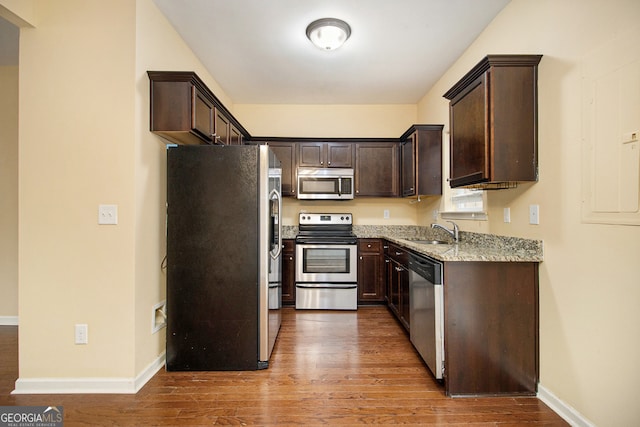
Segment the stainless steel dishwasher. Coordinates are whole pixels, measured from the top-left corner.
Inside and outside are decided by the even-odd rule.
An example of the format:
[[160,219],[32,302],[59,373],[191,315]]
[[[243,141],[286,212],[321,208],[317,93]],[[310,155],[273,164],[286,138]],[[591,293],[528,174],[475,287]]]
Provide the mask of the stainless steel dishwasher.
[[410,340],[434,375],[436,379],[442,379],[444,368],[444,316],[443,283],[443,263],[430,258],[411,253],[408,262],[410,273],[409,285],[410,291]]

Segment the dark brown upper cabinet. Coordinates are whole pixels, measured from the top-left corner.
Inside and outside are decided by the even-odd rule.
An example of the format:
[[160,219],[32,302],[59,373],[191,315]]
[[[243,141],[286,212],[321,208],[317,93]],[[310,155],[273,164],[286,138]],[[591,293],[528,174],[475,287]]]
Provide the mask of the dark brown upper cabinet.
[[220,144],[229,145],[230,129],[230,122],[226,115],[221,111],[219,109],[215,109],[214,114],[214,133],[215,143]]
[[413,125],[402,137],[401,161],[402,181],[402,197],[424,195],[442,195],[442,135],[443,125]]
[[282,196],[296,196],[296,153],[299,145],[294,142],[270,141],[271,142],[266,142],[281,163],[281,169],[282,173],[281,178],[281,190]]
[[158,71],[147,71],[150,81],[150,130],[173,143],[182,144],[241,144],[248,133],[244,129],[194,72]]
[[450,184],[452,188],[470,186],[481,188],[503,188],[517,182],[538,181],[537,126],[537,67],[543,55],[488,55],[481,61],[448,91],[444,95],[450,102]]
[[232,122],[225,112],[216,107],[214,115],[214,142],[218,144],[229,145],[241,145],[243,142],[243,136],[241,132]]
[[399,184],[400,180],[399,171],[399,144],[396,142],[381,142],[374,141],[370,142],[359,142],[355,144],[355,168],[354,172],[355,178],[355,197],[365,196],[374,197],[398,197],[399,193]]
[[299,142],[298,162],[298,166],[303,167],[340,168],[349,168],[353,167],[354,147],[352,143],[328,142]]

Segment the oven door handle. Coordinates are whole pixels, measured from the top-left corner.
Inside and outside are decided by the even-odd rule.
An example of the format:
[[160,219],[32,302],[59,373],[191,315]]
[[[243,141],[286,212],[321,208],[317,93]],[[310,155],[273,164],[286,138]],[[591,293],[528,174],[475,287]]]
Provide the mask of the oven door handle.
[[297,289],[298,288],[305,289],[356,289],[357,285],[356,284],[350,285],[337,285],[315,284],[296,284]]

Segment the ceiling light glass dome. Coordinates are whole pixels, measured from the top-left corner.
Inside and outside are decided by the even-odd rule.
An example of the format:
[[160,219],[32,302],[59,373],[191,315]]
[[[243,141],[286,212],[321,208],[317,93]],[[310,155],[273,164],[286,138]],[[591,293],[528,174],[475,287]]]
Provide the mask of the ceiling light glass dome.
[[306,29],[306,34],[309,39],[314,45],[323,50],[334,50],[342,46],[351,35],[351,28],[347,23],[339,19],[333,18],[323,18],[312,22]]

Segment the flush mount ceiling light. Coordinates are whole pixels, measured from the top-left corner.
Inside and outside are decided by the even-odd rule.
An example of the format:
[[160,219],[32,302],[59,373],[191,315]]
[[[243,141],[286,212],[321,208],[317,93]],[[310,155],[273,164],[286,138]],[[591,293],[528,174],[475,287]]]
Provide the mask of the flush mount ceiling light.
[[312,22],[308,26],[306,30],[306,34],[309,39],[314,45],[323,50],[334,50],[343,45],[350,36],[351,32],[350,26],[345,22],[339,19],[333,18],[323,18]]

